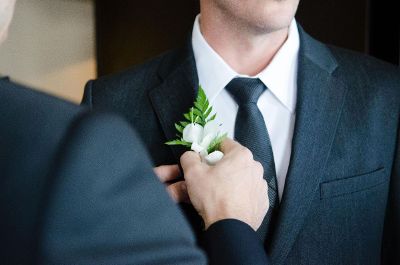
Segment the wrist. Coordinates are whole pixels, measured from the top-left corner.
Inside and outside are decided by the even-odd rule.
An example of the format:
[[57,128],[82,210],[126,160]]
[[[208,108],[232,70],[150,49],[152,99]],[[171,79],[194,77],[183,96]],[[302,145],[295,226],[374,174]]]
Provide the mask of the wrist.
[[204,223],[205,229],[206,230],[212,225],[217,222],[226,219],[232,219],[230,214],[226,211],[225,207],[215,207],[217,208],[207,209],[202,215]]
[[222,218],[205,218],[203,219],[204,223],[204,230],[208,230],[208,228],[212,226],[214,224],[225,219],[229,219],[230,218],[226,218],[220,217]]
[[212,211],[208,211],[203,217],[204,224],[205,226],[205,230],[206,230],[212,225],[220,221],[229,219],[234,220],[236,220],[245,223],[250,226],[255,230],[251,221],[251,216],[249,216],[243,213],[237,211],[229,211],[229,210],[225,208],[220,210]]

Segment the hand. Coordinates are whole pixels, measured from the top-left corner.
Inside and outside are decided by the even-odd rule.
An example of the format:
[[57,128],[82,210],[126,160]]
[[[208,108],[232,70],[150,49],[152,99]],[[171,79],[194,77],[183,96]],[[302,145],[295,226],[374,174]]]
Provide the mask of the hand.
[[188,195],[185,181],[180,181],[173,183],[171,182],[176,180],[180,175],[180,170],[178,165],[163,165],[153,169],[155,173],[161,182],[163,182],[166,186],[167,191],[173,200],[178,203],[183,202],[189,203],[190,201]]
[[210,166],[202,162],[200,156],[194,152],[186,152],[181,158],[181,163],[184,173],[187,189],[191,202],[203,219],[205,224],[206,229],[212,224],[220,220],[227,219],[236,219],[245,222],[255,230],[259,228],[269,208],[268,191],[267,183],[263,178],[263,168],[261,164],[253,160],[253,156],[250,151],[233,140],[227,139],[222,143],[221,150],[226,156],[214,166]]

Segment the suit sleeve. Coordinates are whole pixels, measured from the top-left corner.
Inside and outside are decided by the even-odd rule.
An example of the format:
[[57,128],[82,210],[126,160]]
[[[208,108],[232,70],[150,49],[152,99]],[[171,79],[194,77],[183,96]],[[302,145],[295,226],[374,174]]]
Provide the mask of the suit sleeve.
[[400,128],[398,129],[397,148],[395,155],[390,185],[390,189],[385,224],[384,244],[382,248],[383,256],[383,264],[400,264],[400,147],[399,149],[400,141]]
[[110,115],[89,114],[74,125],[67,137],[54,170],[53,179],[41,231],[40,264],[114,264],[206,264],[204,254],[196,247],[192,232],[179,210],[167,195],[164,187],[153,174],[150,162],[145,151],[131,128],[122,119]]
[[91,80],[90,81],[89,80],[85,86],[84,92],[82,100],[81,105],[84,105],[90,108],[92,108],[93,107],[92,102],[92,87],[94,82],[95,81]]
[[210,265],[219,265],[223,264],[236,265],[250,264],[255,265],[264,265],[269,264],[262,242],[254,230],[246,224],[240,221],[232,219],[228,219],[217,222],[209,227],[207,231],[204,232],[203,239],[203,244],[207,253]]

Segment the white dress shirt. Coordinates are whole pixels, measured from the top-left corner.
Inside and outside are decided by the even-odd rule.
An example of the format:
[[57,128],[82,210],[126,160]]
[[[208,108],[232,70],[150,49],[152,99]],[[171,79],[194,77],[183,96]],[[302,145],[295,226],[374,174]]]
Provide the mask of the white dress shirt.
[[[257,104],[264,118],[271,142],[273,151],[277,177],[279,198],[281,199],[283,192],[291,154],[292,142],[295,119],[295,111],[297,96],[297,78],[298,58],[300,43],[299,34],[296,21],[294,19],[290,26],[288,38],[284,44],[267,67],[253,78],[259,78],[268,88],[261,96]],[[239,74],[232,69],[224,60],[207,42],[201,33],[199,21],[201,15],[198,15],[195,21],[192,36],[192,43],[200,85],[202,86],[213,107],[213,111],[217,114],[217,121],[221,124],[222,132],[227,132],[230,138],[234,137],[235,120],[238,112],[238,105],[224,87],[235,77],[250,77]]]

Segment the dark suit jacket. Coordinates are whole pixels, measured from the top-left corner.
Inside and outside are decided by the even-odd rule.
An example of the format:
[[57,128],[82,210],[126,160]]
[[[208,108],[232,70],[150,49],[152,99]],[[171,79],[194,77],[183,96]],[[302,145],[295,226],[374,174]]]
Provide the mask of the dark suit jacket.
[[[398,68],[372,58],[339,48],[327,46],[315,40],[300,29],[301,43],[298,78],[298,97],[292,154],[276,229],[271,242],[265,242],[272,264],[385,264],[400,264],[400,203],[399,148],[400,76]],[[156,165],[177,163],[184,149],[166,146],[164,142],[175,137],[174,123],[182,119],[182,115],[192,105],[199,83],[192,48],[188,45],[182,49],[166,53],[137,68],[89,82],[86,88],[83,102],[95,109],[110,109],[123,115],[136,126]],[[195,229],[199,229],[195,216],[189,214]]]
[[[196,247],[192,231],[153,173],[147,154],[132,128],[121,118],[108,114],[89,114],[87,109],[27,89],[4,80],[0,80],[0,243],[0,264],[75,264],[205,264],[206,260],[201,250]],[[260,243],[249,226],[236,220],[224,220],[214,224],[207,232],[208,250],[211,264],[242,264],[249,260],[253,265],[267,262]],[[251,254],[253,249],[259,249],[260,255]],[[247,240],[241,240],[242,234],[248,234]]]

